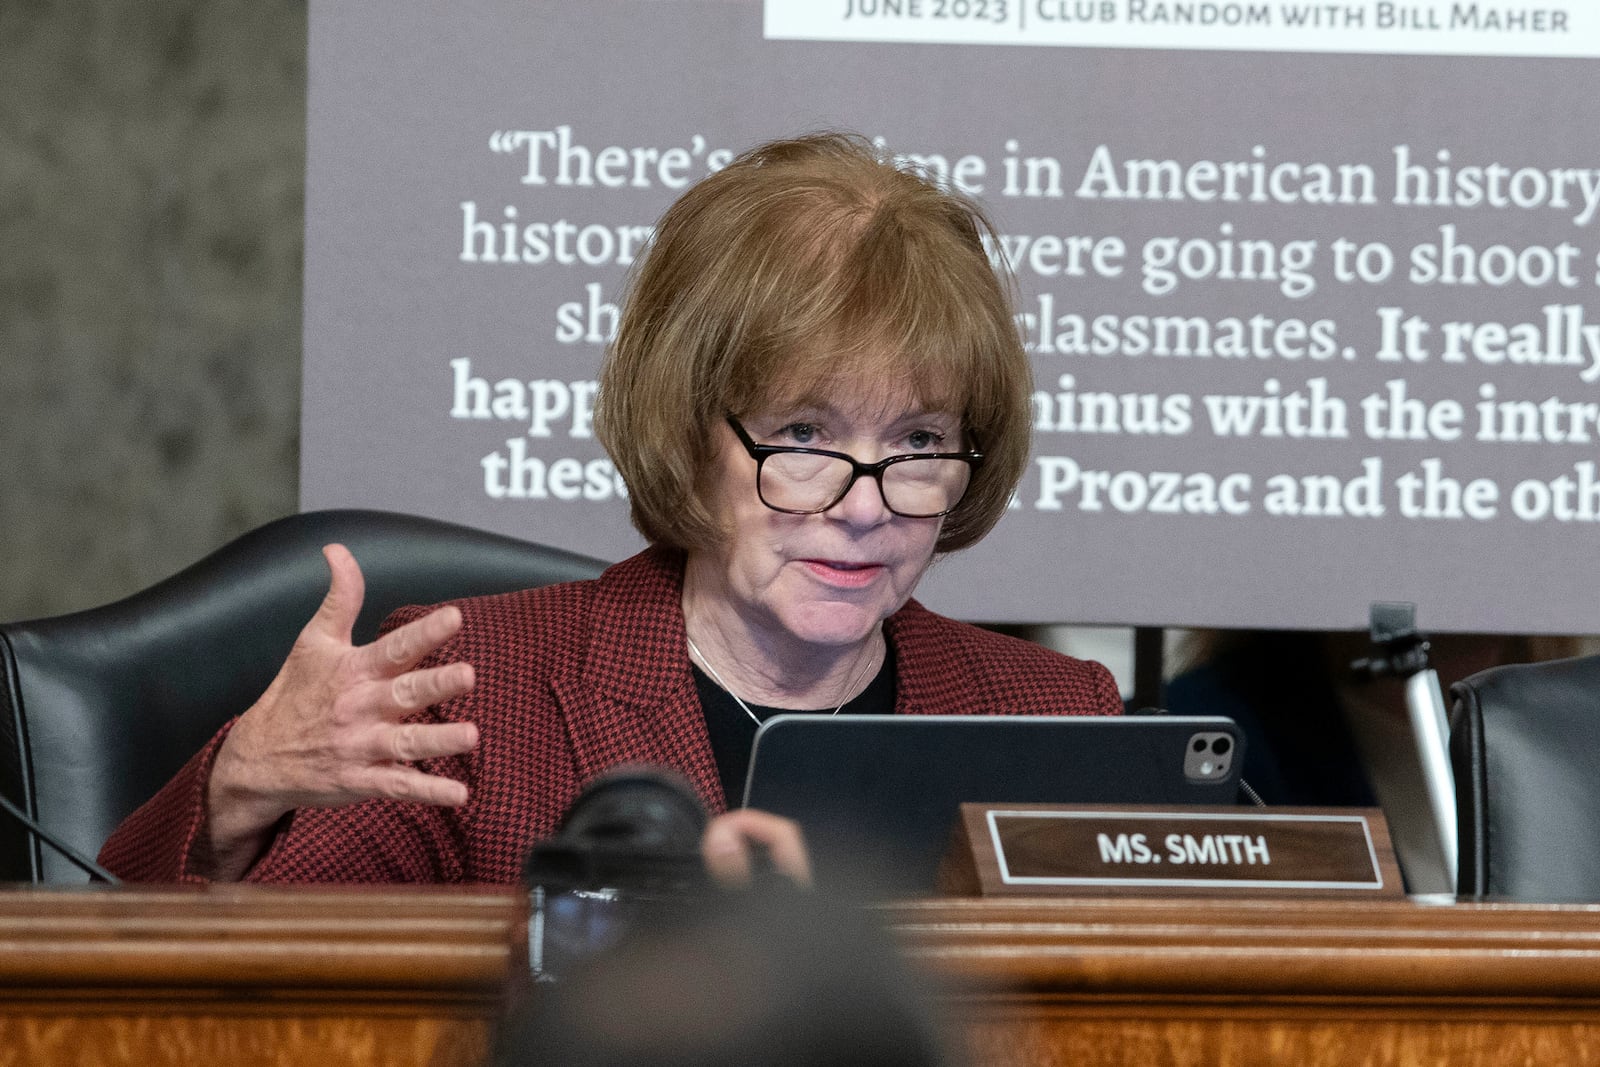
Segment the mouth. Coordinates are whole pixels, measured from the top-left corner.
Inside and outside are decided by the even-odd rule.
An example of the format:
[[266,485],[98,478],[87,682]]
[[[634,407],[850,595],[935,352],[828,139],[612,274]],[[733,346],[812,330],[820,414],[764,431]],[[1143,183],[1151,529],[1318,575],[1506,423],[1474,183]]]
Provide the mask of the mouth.
[[832,585],[848,588],[856,588],[870,584],[885,568],[882,563],[859,562],[840,560],[816,559],[807,559],[801,561],[815,576]]

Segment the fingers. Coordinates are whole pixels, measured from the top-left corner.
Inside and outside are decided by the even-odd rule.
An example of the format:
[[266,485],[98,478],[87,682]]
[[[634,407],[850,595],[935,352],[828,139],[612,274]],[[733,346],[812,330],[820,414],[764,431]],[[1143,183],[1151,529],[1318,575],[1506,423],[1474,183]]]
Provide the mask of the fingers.
[[747,886],[753,878],[755,845],[765,850],[775,870],[797,884],[808,887],[813,883],[809,860],[799,826],[791,820],[766,812],[753,809],[739,809],[716,817],[709,822],[702,837],[701,850],[708,871],[716,881],[729,886]]
[[395,709],[405,712],[418,710],[447,701],[471,691],[475,683],[475,672],[470,664],[460,662],[420,671],[410,671],[388,681],[388,703]]
[[354,556],[342,544],[329,544],[322,549],[330,572],[329,590],[306,629],[313,629],[348,644],[364,599],[364,578]]
[[[344,797],[337,804],[371,798],[384,798],[440,806],[461,806],[469,795],[465,784],[448,777],[428,774],[406,764],[416,761],[462,754],[476,747],[480,733],[474,723],[411,723],[372,730],[347,764],[338,791]],[[333,806],[324,797],[311,801],[313,806]]]
[[[355,665],[361,674],[369,676],[392,676],[407,671],[459,633],[462,623],[460,611],[453,605],[438,609],[381,637],[370,644],[355,650]],[[323,553],[330,570],[329,590],[303,632],[302,637],[324,637],[348,647],[353,646],[353,631],[364,601],[364,577],[355,558],[343,545],[335,543],[324,546]]]
[[459,609],[454,606],[445,606],[388,633],[356,651],[361,671],[369,676],[390,677],[409,670],[458,634],[463,623]]
[[466,753],[477,745],[479,737],[478,729],[474,723],[458,722],[438,724],[409,723],[396,726],[385,732],[375,757],[403,763]]
[[361,791],[368,795],[444,807],[461,807],[468,800],[468,790],[464,783],[445,777],[425,774],[412,768],[393,766],[373,768],[361,786]]

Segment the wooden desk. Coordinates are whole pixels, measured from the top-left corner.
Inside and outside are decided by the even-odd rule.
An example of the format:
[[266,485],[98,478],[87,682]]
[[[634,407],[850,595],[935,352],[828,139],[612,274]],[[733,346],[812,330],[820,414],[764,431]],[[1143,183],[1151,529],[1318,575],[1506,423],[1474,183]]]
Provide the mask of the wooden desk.
[[978,1064],[1095,1067],[1115,1065],[1228,1065],[1232,1067],[1417,1067],[1421,1065],[1550,1067],[1600,1064],[1600,908],[1493,905],[1428,906],[1403,901],[1056,901],[933,901],[886,908],[914,957],[961,984],[950,995]]
[[[941,1014],[958,1022],[979,1064],[1193,1067],[1444,1065],[1600,1065],[1600,907],[1429,906],[1400,902],[954,900],[905,903],[879,908],[915,959],[950,982]],[[387,1065],[474,1064],[487,1047],[504,979],[520,966],[526,923],[522,901],[511,890],[373,892],[232,887],[203,890],[0,890],[0,1067],[13,1064]]]
[[525,910],[511,891],[273,889],[240,886],[202,889],[0,890],[0,1067],[193,1064],[209,1067],[472,1064],[485,1057],[505,978],[525,941]]

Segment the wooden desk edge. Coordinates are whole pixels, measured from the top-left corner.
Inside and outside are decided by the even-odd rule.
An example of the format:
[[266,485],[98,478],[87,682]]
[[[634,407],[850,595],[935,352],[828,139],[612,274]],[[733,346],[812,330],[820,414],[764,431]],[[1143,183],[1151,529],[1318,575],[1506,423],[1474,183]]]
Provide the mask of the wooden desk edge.
[[[1407,901],[1017,898],[991,900],[945,898],[890,903],[873,909],[912,957],[940,975],[977,987],[1136,997],[1189,993],[1268,997],[1366,996],[1550,1001],[1600,1006],[1600,906],[1422,905]],[[332,988],[493,995],[526,961],[526,898],[514,888],[209,887],[96,890],[0,889],[0,988],[11,992],[159,982],[168,987]]]
[[1600,907],[1588,905],[1425,904],[1373,900],[1008,898],[925,900],[882,905],[881,912],[912,958],[967,987],[1135,997],[1203,994],[1268,999],[1317,997],[1552,1002],[1600,1008]]
[[126,887],[114,889],[0,889],[0,987],[9,993],[74,988],[200,987],[347,990],[495,995],[526,954],[526,906],[522,895],[509,888],[226,887]]

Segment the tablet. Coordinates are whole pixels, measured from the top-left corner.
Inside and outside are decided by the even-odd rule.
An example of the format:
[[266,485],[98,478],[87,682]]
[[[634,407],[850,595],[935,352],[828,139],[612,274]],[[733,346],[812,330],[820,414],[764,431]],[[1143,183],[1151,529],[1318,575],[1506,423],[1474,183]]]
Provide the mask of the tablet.
[[1144,716],[1075,717],[1017,716],[778,715],[764,722],[755,738],[744,796],[744,805],[796,819],[804,832],[820,880],[850,880],[875,890],[927,893],[931,888],[963,802],[1084,804],[1231,805],[1237,802],[1239,773],[1243,764],[1243,734],[1231,719],[1216,717]]

